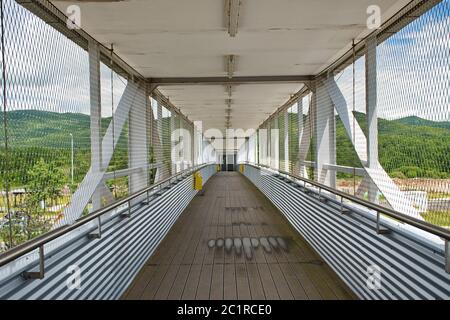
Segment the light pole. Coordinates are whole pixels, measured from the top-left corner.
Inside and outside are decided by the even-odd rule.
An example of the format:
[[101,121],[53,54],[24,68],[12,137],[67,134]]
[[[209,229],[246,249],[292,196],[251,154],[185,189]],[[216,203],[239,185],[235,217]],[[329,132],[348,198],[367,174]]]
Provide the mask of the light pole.
[[71,138],[71,182],[72,186],[74,182],[74,145],[73,134],[71,133],[69,133]]

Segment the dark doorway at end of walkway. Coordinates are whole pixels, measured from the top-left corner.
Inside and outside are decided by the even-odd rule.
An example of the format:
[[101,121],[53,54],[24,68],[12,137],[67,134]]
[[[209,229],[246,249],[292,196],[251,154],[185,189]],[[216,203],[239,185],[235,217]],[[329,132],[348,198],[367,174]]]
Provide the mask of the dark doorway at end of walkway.
[[237,158],[236,154],[225,154],[222,156],[222,160],[221,171],[236,171],[236,166]]

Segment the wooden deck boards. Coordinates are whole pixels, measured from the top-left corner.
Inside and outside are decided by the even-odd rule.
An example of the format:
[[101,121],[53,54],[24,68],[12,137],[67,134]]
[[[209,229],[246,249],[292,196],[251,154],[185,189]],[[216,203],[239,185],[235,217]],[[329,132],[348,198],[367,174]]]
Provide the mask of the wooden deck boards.
[[206,186],[204,195],[196,196],[146,263],[124,295],[123,299],[246,299],[354,299],[355,297],[347,287],[294,229],[268,199],[244,177],[236,172],[220,172],[210,179]]

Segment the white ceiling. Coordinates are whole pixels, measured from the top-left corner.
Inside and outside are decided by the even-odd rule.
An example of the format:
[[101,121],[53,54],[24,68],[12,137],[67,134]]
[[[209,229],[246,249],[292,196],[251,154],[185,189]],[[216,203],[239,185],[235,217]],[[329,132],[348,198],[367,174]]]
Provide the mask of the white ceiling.
[[[63,13],[71,3],[81,7],[81,27],[106,46],[113,43],[116,53],[145,77],[180,77],[227,76],[225,55],[236,55],[234,76],[291,75],[311,75],[319,72],[349,48],[353,38],[358,39],[369,33],[366,27],[368,5],[377,5],[381,8],[383,21],[390,17],[410,0],[241,0],[238,30],[236,37],[229,37],[225,24],[224,0],[149,0],[103,1],[98,2],[52,1]],[[246,84],[233,86],[231,124],[233,128],[255,128],[271,113],[301,88],[302,84]],[[203,129],[214,128],[224,129],[228,95],[225,85],[178,85],[158,88],[175,105],[192,120],[203,120]]]

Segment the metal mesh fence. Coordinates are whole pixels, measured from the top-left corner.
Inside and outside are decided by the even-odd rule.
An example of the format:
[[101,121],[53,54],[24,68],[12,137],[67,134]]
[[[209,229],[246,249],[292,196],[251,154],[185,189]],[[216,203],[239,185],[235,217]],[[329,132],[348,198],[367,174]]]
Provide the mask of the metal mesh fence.
[[[394,182],[418,213],[418,217],[434,224],[450,227],[450,101],[449,97],[450,87],[449,41],[450,27],[450,1],[444,0],[407,25],[385,41],[378,45],[376,52],[377,83],[378,149],[379,162]],[[362,120],[360,126],[368,126]]]
[[278,114],[276,118],[278,123],[278,135],[279,141],[278,145],[279,165],[279,169],[284,170],[286,170],[286,145],[287,147],[285,136],[287,132],[286,133],[286,128],[288,124],[285,117],[286,113],[287,112],[283,112],[283,113]]
[[81,180],[90,167],[89,101],[79,97],[89,97],[89,69],[87,52],[13,1],[2,1],[1,53],[2,61],[2,89],[0,93],[2,101],[2,130],[0,134],[1,173],[0,182],[1,195],[0,202],[0,245],[3,250],[23,242],[51,229],[52,225],[62,218],[61,212],[71,199],[75,184]]
[[[150,97],[144,80],[124,71],[113,50],[100,50],[103,46],[93,40],[69,38],[60,24],[50,24],[26,9],[13,0],[2,0],[1,5],[1,98],[0,165],[0,252],[6,250],[60,226],[71,223],[83,215],[106,206],[192,165],[193,161],[193,125],[158,94]],[[183,140],[182,155],[172,158],[172,147]],[[172,131],[182,128],[187,129],[177,141],[172,141]],[[198,164],[204,162],[203,154],[199,154]],[[199,140],[203,143],[201,132]]]
[[[303,177],[309,178],[356,196],[440,226],[450,227],[450,110],[449,103],[450,81],[449,46],[448,36],[450,32],[450,0],[444,0],[433,7],[427,6],[411,20],[411,14],[398,23],[394,33],[390,31],[365,39],[364,50],[355,50],[352,57],[328,70],[325,76],[319,76],[315,81],[314,92],[303,96],[292,106],[275,114],[260,127],[259,141],[263,141],[261,131],[270,128],[267,145],[259,142],[258,153],[259,163],[281,170],[286,170]],[[272,133],[278,129],[278,139]]]

